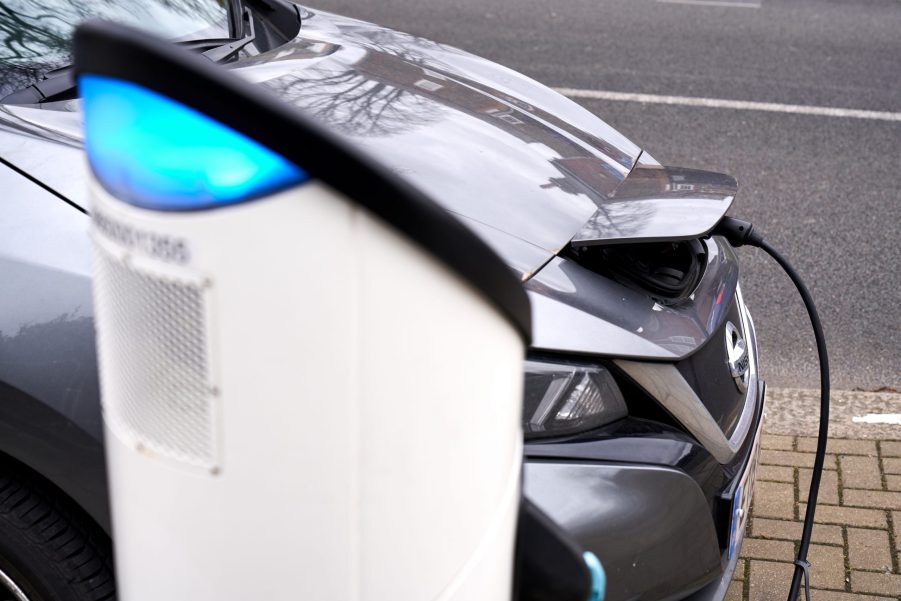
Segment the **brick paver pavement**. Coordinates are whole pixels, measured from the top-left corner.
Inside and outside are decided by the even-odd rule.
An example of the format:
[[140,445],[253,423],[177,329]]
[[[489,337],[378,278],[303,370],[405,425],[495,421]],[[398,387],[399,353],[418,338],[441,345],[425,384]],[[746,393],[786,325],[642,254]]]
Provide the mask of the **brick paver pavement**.
[[[832,439],[829,444],[826,468],[822,484],[810,552],[812,601],[901,601],[901,469],[901,440]],[[791,564],[799,541],[816,439],[806,437],[764,434],[752,510],[742,555],[726,601],[785,601],[792,570]]]

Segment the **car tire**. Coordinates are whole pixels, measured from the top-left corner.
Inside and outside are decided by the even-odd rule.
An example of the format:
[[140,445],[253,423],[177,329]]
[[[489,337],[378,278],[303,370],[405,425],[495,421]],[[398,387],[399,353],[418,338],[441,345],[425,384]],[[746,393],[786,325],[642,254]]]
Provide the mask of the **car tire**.
[[0,465],[0,601],[113,601],[116,596],[111,544],[101,530],[66,498],[35,477],[8,465]]

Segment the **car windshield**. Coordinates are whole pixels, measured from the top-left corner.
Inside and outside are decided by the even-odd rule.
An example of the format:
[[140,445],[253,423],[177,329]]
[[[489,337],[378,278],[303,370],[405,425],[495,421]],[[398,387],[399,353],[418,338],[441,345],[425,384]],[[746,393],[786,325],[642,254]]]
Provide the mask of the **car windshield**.
[[229,36],[227,0],[0,0],[0,73],[0,97],[28,86],[43,78],[48,71],[71,63],[71,40],[74,28],[85,19],[97,18],[115,21],[144,29],[166,38],[181,41],[204,38],[223,38]]

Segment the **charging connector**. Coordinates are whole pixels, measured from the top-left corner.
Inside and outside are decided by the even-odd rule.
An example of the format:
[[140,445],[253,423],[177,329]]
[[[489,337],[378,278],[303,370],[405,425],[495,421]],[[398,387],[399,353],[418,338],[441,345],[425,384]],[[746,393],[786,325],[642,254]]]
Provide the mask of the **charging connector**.
[[830,380],[827,349],[822,325],[811,295],[800,276],[790,264],[785,257],[766,241],[763,235],[756,231],[750,222],[725,215],[709,234],[725,237],[734,248],[746,245],[758,247],[771,256],[783,269],[795,285],[803,301],[811,322],[815,337],[820,369],[821,400],[818,439],[803,529],[790,590],[788,601],[796,601],[803,577],[807,601],[810,601],[809,579],[807,559],[819,489],[824,464],[828,434]]
[[763,236],[754,231],[753,223],[728,216],[724,216],[710,234],[725,237],[733,247],[737,248],[745,245],[758,246],[763,240]]

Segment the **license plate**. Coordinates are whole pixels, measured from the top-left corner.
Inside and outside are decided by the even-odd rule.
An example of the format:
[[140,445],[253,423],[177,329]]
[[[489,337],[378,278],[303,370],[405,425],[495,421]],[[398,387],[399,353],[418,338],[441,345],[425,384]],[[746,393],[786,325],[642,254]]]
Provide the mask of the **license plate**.
[[732,504],[732,515],[728,557],[729,561],[737,551],[744,533],[750,511],[759,453],[760,439],[762,428],[762,424],[757,431],[748,464],[735,491]]

